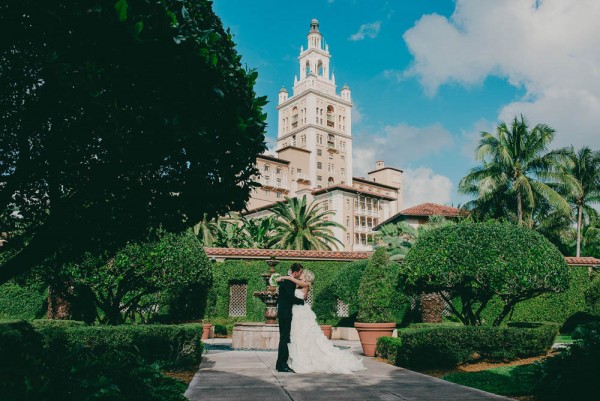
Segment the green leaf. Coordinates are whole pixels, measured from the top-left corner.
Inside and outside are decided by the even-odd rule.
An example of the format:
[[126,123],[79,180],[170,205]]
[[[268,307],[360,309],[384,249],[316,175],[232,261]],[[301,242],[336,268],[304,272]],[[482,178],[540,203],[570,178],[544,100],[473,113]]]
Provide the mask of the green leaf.
[[127,20],[127,13],[128,5],[127,0],[118,0],[114,7],[117,12],[119,19],[120,22],[123,22]]

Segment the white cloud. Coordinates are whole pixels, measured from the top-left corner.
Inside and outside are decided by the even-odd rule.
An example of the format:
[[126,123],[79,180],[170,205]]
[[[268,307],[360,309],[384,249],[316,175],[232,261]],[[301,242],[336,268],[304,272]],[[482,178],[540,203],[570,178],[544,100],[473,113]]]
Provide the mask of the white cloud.
[[402,208],[406,208],[427,202],[446,204],[450,202],[453,188],[453,184],[448,177],[434,173],[432,169],[425,167],[404,170],[403,177],[403,195],[404,199]]
[[435,14],[423,16],[413,27],[404,34],[404,38],[414,58],[413,65],[403,74],[417,77],[429,95],[434,95],[441,85],[454,82],[467,86],[482,84],[489,75],[506,78],[510,84],[525,89],[525,97],[504,106],[498,116],[499,120],[508,121],[522,113],[532,124],[545,123],[557,130],[555,146],[567,145],[600,147],[600,136],[597,131],[600,126],[600,53],[597,42],[600,35],[600,0],[565,1],[561,0],[506,0],[500,1],[456,0],[456,8],[450,19]]
[[357,32],[353,34],[348,39],[352,41],[357,41],[362,40],[366,37],[373,39],[376,38],[379,33],[381,25],[381,21],[377,21],[369,24],[362,24]]
[[353,124],[357,124],[361,122],[363,118],[363,115],[359,106],[355,101],[351,110],[352,125]]
[[375,160],[384,160],[386,165],[400,168],[425,157],[437,153],[446,148],[450,147],[455,143],[451,134],[439,124],[423,127],[416,127],[401,123],[393,126],[386,126],[379,132],[372,134],[355,135],[353,151],[354,175],[363,175],[374,168]]

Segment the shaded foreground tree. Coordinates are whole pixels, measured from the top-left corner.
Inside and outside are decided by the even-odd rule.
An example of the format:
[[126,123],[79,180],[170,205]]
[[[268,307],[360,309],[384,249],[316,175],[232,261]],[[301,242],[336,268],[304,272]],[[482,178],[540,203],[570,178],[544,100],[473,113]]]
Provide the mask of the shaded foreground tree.
[[180,234],[162,233],[159,240],[146,243],[132,243],[119,250],[114,257],[106,259],[88,255],[80,263],[69,263],[63,267],[50,267],[42,273],[52,288],[73,305],[84,300],[93,302],[93,310],[101,311],[97,319],[102,323],[119,324],[128,319],[135,323],[137,318],[147,321],[159,313],[159,306],[165,306],[177,309],[193,307],[184,305],[167,305],[171,297],[181,298],[181,293],[192,287],[201,295],[206,294],[212,281],[211,265],[197,237],[189,230]]
[[[401,269],[401,282],[407,292],[417,294],[424,292],[435,292],[444,299],[451,311],[464,325],[482,325],[481,314],[492,298],[498,297],[504,306],[492,324],[497,327],[519,302],[532,298],[547,292],[559,292],[567,289],[569,273],[565,259],[554,245],[541,235],[527,228],[505,223],[461,223],[423,232],[409,252]],[[458,303],[452,302],[456,298]]]
[[0,24],[10,37],[4,35],[0,47],[0,230],[11,233],[1,252],[11,251],[11,256],[0,268],[0,284],[52,257],[58,266],[76,260],[86,252],[116,251],[128,241],[144,239],[152,229],[161,226],[170,231],[180,231],[203,219],[204,213],[212,216],[242,209],[249,196],[256,155],[264,150],[264,98],[257,98],[253,88],[257,74],[242,67],[229,32],[224,30],[208,0],[121,0],[107,1],[93,0],[57,1],[9,0],[0,4]]

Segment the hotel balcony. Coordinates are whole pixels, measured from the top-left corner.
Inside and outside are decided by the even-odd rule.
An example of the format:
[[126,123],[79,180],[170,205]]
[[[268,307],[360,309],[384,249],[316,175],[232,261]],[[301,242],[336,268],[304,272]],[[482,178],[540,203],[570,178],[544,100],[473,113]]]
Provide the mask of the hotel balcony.
[[309,184],[310,183],[310,179],[307,174],[306,176],[304,173],[297,173],[296,178],[299,183],[305,183]]
[[355,215],[364,216],[374,217],[378,218],[379,216],[379,212],[375,210],[371,209],[363,208],[356,208],[354,209],[354,213]]
[[283,180],[279,182],[275,179],[273,178],[267,179],[263,177],[259,177],[258,181],[264,188],[276,190],[276,191],[289,192],[290,188],[290,187],[287,182],[287,180]]
[[373,231],[373,227],[371,226],[367,226],[355,225],[354,228],[354,232],[357,233],[372,233]]

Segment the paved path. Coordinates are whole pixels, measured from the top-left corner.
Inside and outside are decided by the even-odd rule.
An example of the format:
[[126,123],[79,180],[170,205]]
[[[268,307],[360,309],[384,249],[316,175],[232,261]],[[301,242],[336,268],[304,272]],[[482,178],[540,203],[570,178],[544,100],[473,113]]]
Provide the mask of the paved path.
[[[363,358],[367,370],[350,375],[335,375],[280,373],[275,370],[276,352],[256,351],[230,351],[209,349],[204,356],[199,370],[190,384],[185,394],[191,401],[233,400],[254,401],[321,401],[372,400],[393,401],[397,400],[412,401],[443,401],[504,400],[510,399],[458,385],[428,376],[379,362],[371,358]],[[343,341],[335,344],[352,347],[347,351],[360,352],[360,343]]]

